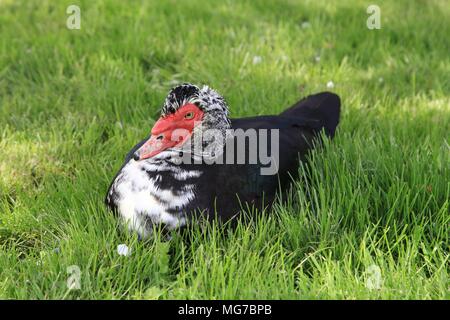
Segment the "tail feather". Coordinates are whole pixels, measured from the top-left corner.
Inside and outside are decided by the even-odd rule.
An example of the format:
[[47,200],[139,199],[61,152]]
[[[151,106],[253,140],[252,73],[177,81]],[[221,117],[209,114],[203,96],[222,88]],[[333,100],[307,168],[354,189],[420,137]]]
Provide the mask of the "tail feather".
[[340,112],[340,99],[338,95],[330,92],[324,92],[308,96],[298,102],[280,114],[282,116],[292,117],[297,118],[295,117],[311,120],[312,123],[315,123],[314,128],[319,131],[325,128],[325,132],[329,137],[333,137],[337,126],[339,122]]

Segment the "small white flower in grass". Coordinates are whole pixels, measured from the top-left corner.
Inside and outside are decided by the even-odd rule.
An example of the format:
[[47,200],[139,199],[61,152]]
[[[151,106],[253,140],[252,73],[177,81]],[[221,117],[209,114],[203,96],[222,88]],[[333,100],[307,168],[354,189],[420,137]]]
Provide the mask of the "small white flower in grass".
[[383,284],[383,280],[380,267],[376,265],[370,265],[366,270],[366,282],[365,284],[367,289],[372,290],[380,290]]
[[328,81],[326,85],[328,89],[333,89],[335,86],[336,85],[332,82],[334,81]]
[[281,55],[280,58],[281,61],[285,62],[289,60],[289,57],[286,55]]
[[262,62],[262,57],[260,56],[254,56],[253,59],[253,63],[254,65],[258,64]]
[[124,256],[129,256],[131,253],[131,249],[125,244],[121,244],[117,246],[117,251],[119,255]]
[[317,62],[320,62],[321,59],[320,55],[316,55],[318,56],[315,56],[314,60]]
[[306,21],[302,23],[301,26],[303,29],[306,29],[311,27],[311,24],[307,21]]

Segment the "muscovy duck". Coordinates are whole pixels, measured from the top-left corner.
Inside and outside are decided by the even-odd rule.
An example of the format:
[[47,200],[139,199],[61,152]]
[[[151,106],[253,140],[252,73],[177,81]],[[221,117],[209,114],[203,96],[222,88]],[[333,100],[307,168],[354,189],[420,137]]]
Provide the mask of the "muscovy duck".
[[228,118],[228,107],[223,97],[207,86],[201,88],[188,83],[173,87],[165,100],[160,118],[151,130],[151,135],[137,144],[127,155],[124,163],[110,185],[105,201],[108,207],[118,215],[128,228],[145,238],[151,235],[156,226],[161,226],[166,230],[172,230],[186,225],[196,211],[209,218],[216,217],[225,222],[237,216],[248,205],[261,209],[271,205],[278,191],[284,191],[297,175],[299,164],[322,137],[321,130],[332,139],[339,121],[340,109],[340,99],[336,94],[325,92],[306,97],[278,115],[262,116],[234,119]]

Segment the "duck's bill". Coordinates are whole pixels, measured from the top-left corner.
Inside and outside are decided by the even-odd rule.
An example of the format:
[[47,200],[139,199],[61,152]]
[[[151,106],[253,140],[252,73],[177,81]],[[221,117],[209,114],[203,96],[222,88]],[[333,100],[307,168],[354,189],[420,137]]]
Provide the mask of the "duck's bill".
[[150,139],[145,142],[135,153],[133,157],[136,161],[144,160],[155,156],[162,152],[171,148],[183,145],[186,140],[188,140],[191,134],[188,130],[182,129],[177,129],[175,130],[156,135],[151,135]]
[[155,156],[163,151],[176,146],[177,142],[169,140],[164,137],[152,135],[149,140],[146,141],[143,146],[136,151],[133,158],[137,161],[144,160]]
[[174,115],[162,117],[157,121],[152,129],[150,138],[138,149],[134,155],[134,159],[137,161],[144,160],[155,156],[164,151],[173,147],[182,145],[192,134],[195,122],[189,123],[187,124],[180,120],[174,119]]

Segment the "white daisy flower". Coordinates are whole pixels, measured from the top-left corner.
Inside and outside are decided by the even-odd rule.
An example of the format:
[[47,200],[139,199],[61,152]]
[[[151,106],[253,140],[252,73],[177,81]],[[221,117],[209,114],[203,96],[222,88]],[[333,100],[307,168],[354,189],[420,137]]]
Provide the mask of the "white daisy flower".
[[253,63],[254,65],[258,64],[262,62],[262,57],[260,56],[254,56],[253,59]]
[[129,256],[131,253],[131,249],[125,244],[121,244],[117,246],[117,251],[119,255],[124,256]]
[[303,29],[306,29],[311,27],[311,24],[307,21],[306,21],[302,23],[301,26]]

